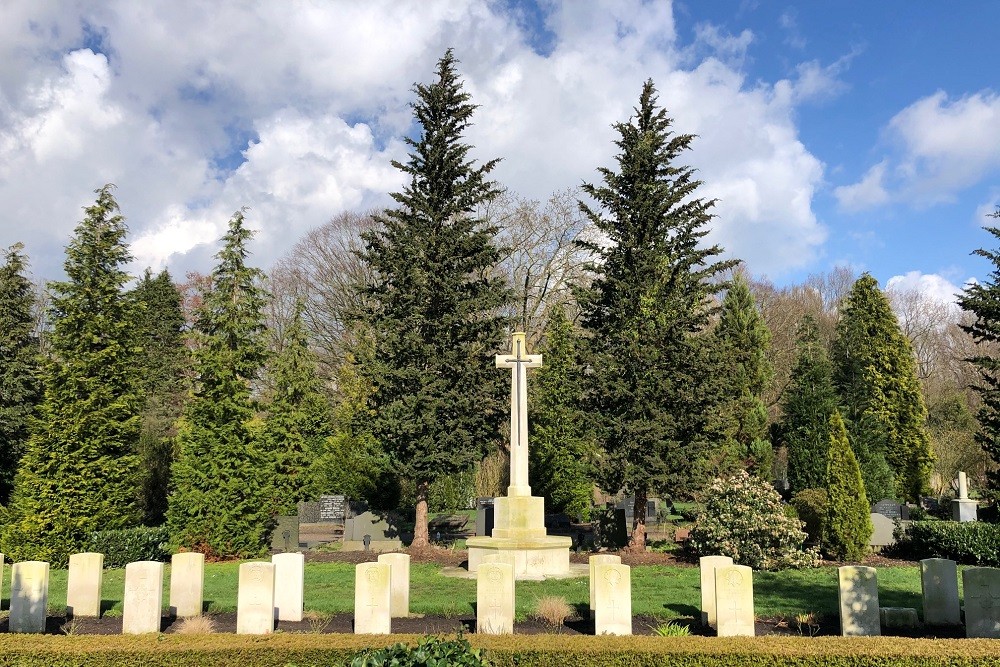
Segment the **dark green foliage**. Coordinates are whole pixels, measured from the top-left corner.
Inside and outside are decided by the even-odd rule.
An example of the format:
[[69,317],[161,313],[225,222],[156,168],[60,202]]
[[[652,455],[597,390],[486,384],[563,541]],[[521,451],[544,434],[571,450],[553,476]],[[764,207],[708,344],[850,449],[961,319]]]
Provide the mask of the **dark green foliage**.
[[449,50],[438,64],[436,81],[430,85],[417,84],[414,114],[422,131],[417,139],[405,139],[412,150],[406,163],[392,163],[411,179],[402,192],[392,194],[399,206],[378,217],[379,228],[364,234],[365,248],[361,255],[373,276],[366,289],[362,317],[375,338],[374,352],[361,369],[373,385],[371,400],[376,412],[372,430],[400,474],[416,484],[417,512],[414,545],[426,543],[426,499],[428,483],[439,475],[470,469],[496,441],[504,405],[503,374],[496,370],[490,356],[502,348],[505,322],[499,313],[509,299],[509,290],[493,270],[501,256],[493,241],[497,230],[476,216],[476,210],[499,194],[497,185],[485,179],[498,162],[494,159],[478,167],[469,159],[470,145],[461,142],[475,109],[457,76],[455,59]]
[[[903,333],[887,299],[872,276],[865,274],[855,282],[846,301],[833,346],[834,383],[839,392],[854,447],[863,437],[872,463],[861,461],[863,475],[877,467],[877,458],[881,454],[894,476],[895,497],[916,501],[927,486],[933,458],[926,423],[926,414],[914,356],[909,342]],[[869,477],[865,486],[874,486]],[[860,448],[855,451],[862,459]]]
[[715,332],[726,367],[722,371],[729,384],[724,410],[726,447],[734,454],[734,463],[752,469],[763,479],[771,480],[772,446],[768,439],[767,409],[762,398],[775,373],[769,359],[771,334],[758,309],[745,278],[738,273],[731,283],[722,304],[719,322]]
[[808,534],[810,543],[819,543],[822,533],[822,525],[826,512],[828,500],[828,496],[825,488],[806,488],[796,493],[790,501],[790,505],[794,508],[797,516],[805,524],[803,530]]
[[588,519],[593,500],[595,443],[589,416],[582,408],[582,365],[579,358],[578,339],[562,307],[555,306],[548,321],[542,348],[543,367],[534,371],[530,399],[530,419],[529,476],[533,494],[545,497],[546,511],[563,513]]
[[1000,567],[1000,525],[980,522],[928,521],[913,521],[904,528],[896,530],[897,541],[891,550],[891,555],[912,560],[918,560],[928,558],[947,558],[962,564],[990,567]]
[[[589,410],[600,417],[597,435],[605,453],[598,465],[602,486],[609,491],[625,489],[636,494],[636,507],[644,507],[650,490],[669,496],[686,493],[705,477],[702,463],[722,426],[713,422],[723,399],[720,374],[713,371],[716,352],[705,332],[711,312],[710,298],[720,287],[711,280],[736,262],[715,260],[722,248],[703,243],[714,202],[694,197],[699,184],[692,168],[674,164],[689,147],[694,136],[670,132],[671,119],[658,107],[654,84],[649,80],[644,86],[633,119],[617,124],[618,170],[600,168],[603,185],[584,184],[583,189],[598,205],[597,210],[581,203],[582,210],[608,242],[580,244],[597,258],[589,267],[595,278],[590,288],[579,292],[584,327],[590,336]],[[641,523],[633,526],[633,538],[641,548]]]
[[826,485],[828,500],[822,528],[822,548],[825,555],[831,559],[853,561],[859,560],[867,553],[869,540],[873,531],[870,515],[870,504],[866,494],[857,460],[849,444],[845,427],[839,412],[835,412],[830,420],[831,441],[827,454],[827,474]]
[[266,361],[263,312],[266,294],[260,286],[263,273],[246,265],[247,247],[253,233],[244,226],[244,214],[238,211],[230,221],[208,291],[196,313],[194,363],[196,382],[193,396],[184,409],[177,436],[178,456],[171,469],[171,491],[168,500],[167,521],[174,547],[184,547],[218,557],[254,557],[264,553],[272,520],[273,482],[273,461],[263,443],[262,426],[256,418],[256,404],[251,395],[251,385]]
[[297,503],[311,496],[310,463],[321,454],[326,440],[333,434],[332,412],[316,370],[316,360],[310,349],[302,318],[304,306],[301,300],[296,303],[295,314],[285,334],[282,348],[273,360],[270,372],[274,390],[267,412],[265,438],[273,460],[274,497],[270,505],[274,514],[294,514]]
[[[971,335],[981,352],[971,359],[979,371],[979,383],[975,387],[982,402],[978,417],[980,427],[976,439],[994,464],[1000,463],[1000,357],[994,352],[996,343],[1000,340],[1000,251],[979,249],[972,254],[986,258],[993,266],[989,279],[968,285],[958,301],[961,308],[974,314],[976,319],[971,325],[963,326],[963,330]],[[984,494],[995,501],[1000,500],[1000,467],[994,466],[986,472],[987,486]],[[1000,227],[985,227],[986,231],[1000,240]],[[1000,207],[991,216],[1000,219]]]
[[350,663],[351,667],[488,667],[490,663],[486,659],[482,650],[473,648],[466,638],[460,635],[453,639],[434,636],[426,636],[420,639],[415,647],[400,643],[380,649],[369,649],[356,656]]
[[122,267],[131,259],[125,239],[127,229],[108,185],[103,187],[66,248],[65,270],[68,281],[50,283],[52,332],[49,337],[51,356],[43,370],[45,393],[39,411],[39,419],[22,458],[10,504],[10,523],[4,527],[0,549],[17,560],[44,560],[56,567],[66,563],[69,555],[79,550],[93,530],[132,527],[142,519],[138,492],[141,477],[140,458],[135,454],[139,433],[142,402],[139,387],[138,349],[134,328],[136,305],[122,290],[129,278]]
[[142,349],[139,361],[142,369],[141,381],[145,399],[138,450],[143,469],[142,495],[144,522],[148,525],[160,525],[165,518],[170,469],[173,458],[173,439],[176,434],[175,424],[181,413],[187,390],[184,374],[188,358],[183,339],[184,316],[181,307],[181,295],[173,283],[167,269],[153,277],[148,269],[131,294],[139,305],[139,315],[136,323],[138,342]]
[[170,536],[168,529],[164,526],[158,527],[139,527],[116,530],[104,530],[91,533],[85,545],[85,550],[104,554],[104,568],[123,568],[131,562],[144,561],[169,561],[171,555],[166,546]]
[[781,424],[781,432],[788,451],[788,477],[792,490],[798,490],[823,487],[826,483],[827,451],[830,441],[830,418],[837,408],[837,397],[832,380],[832,368],[823,345],[820,340],[817,324],[811,316],[806,315],[799,326],[798,339],[798,357],[791,375],[791,381],[782,398],[783,417]]
[[42,394],[39,373],[38,342],[33,332],[32,308],[34,303],[31,284],[24,275],[27,263],[22,244],[18,243],[4,251],[4,263],[0,268],[0,506],[8,503],[19,462],[24,452],[30,432],[30,419],[34,416]]

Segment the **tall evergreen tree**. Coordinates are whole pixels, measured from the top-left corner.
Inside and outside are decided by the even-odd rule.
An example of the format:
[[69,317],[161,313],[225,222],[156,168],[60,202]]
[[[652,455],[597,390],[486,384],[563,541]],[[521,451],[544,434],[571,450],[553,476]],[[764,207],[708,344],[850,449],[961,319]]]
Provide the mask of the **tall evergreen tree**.
[[187,393],[187,384],[184,377],[188,357],[183,338],[185,320],[181,307],[181,295],[166,269],[154,276],[148,268],[131,294],[139,305],[139,316],[135,324],[142,351],[139,361],[142,371],[141,384],[145,401],[141,416],[142,423],[138,451],[142,461],[143,478],[142,491],[144,523],[154,526],[162,523],[165,517],[170,470],[177,421],[180,416]]
[[476,216],[476,209],[499,194],[497,185],[485,179],[499,161],[494,159],[477,167],[468,155],[472,147],[461,140],[476,108],[458,78],[455,58],[450,50],[438,62],[436,82],[415,85],[414,115],[421,128],[418,139],[404,139],[412,150],[406,163],[392,162],[411,180],[402,192],[392,194],[399,206],[379,216],[379,228],[363,235],[366,246],[361,255],[371,272],[371,283],[367,286],[364,317],[376,339],[371,363],[362,366],[374,385],[373,402],[376,409],[374,431],[402,477],[412,480],[416,489],[416,518],[413,547],[427,546],[427,497],[431,479],[471,468],[498,436],[503,402],[502,376],[491,364],[490,355],[502,348],[505,322],[499,313],[510,297],[508,288],[493,270],[501,256],[493,242],[497,230]]
[[42,395],[39,372],[38,342],[33,332],[32,310],[34,301],[30,282],[24,274],[27,266],[22,244],[18,243],[4,251],[4,262],[0,269],[0,505],[7,505],[13,486],[14,478],[30,433],[30,419],[36,415],[37,405]]
[[[974,386],[982,401],[978,416],[980,427],[976,437],[980,445],[995,465],[1000,463],[1000,357],[993,351],[1000,338],[1000,250],[977,249],[973,254],[986,258],[993,266],[989,279],[968,285],[958,300],[961,308],[974,314],[976,319],[972,324],[962,327],[974,340],[981,352],[970,360],[978,367],[980,384]],[[987,485],[986,494],[996,502],[1000,499],[1000,467],[994,466],[986,471]],[[984,229],[995,238],[1000,240],[1000,228],[988,226]],[[1000,207],[990,216],[1000,219]]]
[[17,560],[44,560],[58,566],[66,563],[69,555],[83,547],[90,531],[136,526],[142,518],[139,500],[140,460],[135,451],[139,434],[141,401],[137,343],[133,325],[137,316],[135,304],[122,290],[129,277],[122,267],[131,259],[125,240],[127,228],[111,192],[112,185],[97,190],[97,200],[87,211],[66,249],[65,282],[50,282],[52,330],[49,337],[51,355],[43,371],[45,395],[40,407],[38,426],[30,438],[16,478],[10,508],[10,520],[3,530],[2,550]]
[[[882,456],[895,476],[894,492],[898,498],[916,501],[927,486],[932,459],[925,409],[912,348],[877,281],[867,273],[855,282],[847,299],[833,347],[834,381],[846,413],[851,439],[865,475],[874,467],[865,461],[865,455],[876,461]],[[871,488],[870,474],[865,485]]]
[[770,481],[773,452],[768,435],[768,414],[762,397],[773,379],[774,371],[769,359],[771,334],[755,302],[746,279],[738,273],[731,283],[722,303],[720,318],[715,332],[728,367],[725,374],[731,384],[728,400],[724,410],[727,419],[726,434],[728,448],[734,453],[741,466],[752,467],[763,480]]
[[544,497],[547,510],[588,518],[593,499],[595,442],[589,418],[581,403],[582,366],[578,346],[579,340],[563,308],[557,305],[552,310],[546,326],[542,352],[545,365],[534,373],[534,382],[530,408],[531,426],[529,479],[533,492]]
[[823,551],[830,559],[859,561],[868,550],[868,543],[873,531],[869,501],[865,491],[858,462],[848,442],[847,433],[839,411],[835,411],[830,420],[831,439],[827,454],[827,510],[823,521],[822,540]]
[[271,510],[276,514],[294,513],[297,502],[306,499],[310,492],[311,481],[309,475],[310,463],[322,452],[324,441],[333,434],[331,408],[323,391],[322,383],[317,374],[315,358],[310,348],[303,320],[304,304],[301,299],[296,302],[294,315],[285,333],[283,348],[273,359],[270,371],[274,392],[267,410],[265,436],[274,464],[274,499]]
[[195,391],[185,408],[177,433],[178,456],[171,469],[171,490],[168,500],[167,523],[176,545],[222,557],[255,557],[264,552],[272,520],[272,461],[264,444],[256,404],[250,389],[266,363],[265,329],[263,311],[266,300],[261,270],[247,266],[247,245],[253,233],[245,227],[242,210],[231,218],[208,290],[196,312],[194,357]]
[[782,398],[783,416],[780,429],[788,452],[788,477],[792,491],[825,487],[826,481],[827,453],[830,445],[830,419],[837,410],[837,396],[832,379],[832,367],[820,337],[817,323],[812,316],[806,315],[800,324],[798,335],[798,357],[791,375],[791,381]]
[[658,105],[654,84],[645,82],[634,118],[616,125],[619,171],[601,167],[603,185],[584,184],[583,191],[599,204],[597,210],[581,202],[582,210],[607,239],[607,243],[582,243],[597,259],[590,267],[595,277],[591,287],[579,293],[584,325],[591,335],[591,412],[601,418],[598,435],[605,454],[600,464],[604,487],[610,491],[625,489],[635,494],[635,518],[632,530],[633,549],[645,548],[645,511],[648,493],[655,491],[673,495],[688,489],[713,438],[713,415],[718,413],[722,398],[712,364],[713,350],[705,331],[711,312],[710,297],[721,287],[711,279],[737,262],[715,260],[722,251],[718,245],[703,245],[714,201],[694,197],[699,184],[691,167],[674,165],[681,153],[689,148],[693,135],[671,133],[671,120]]

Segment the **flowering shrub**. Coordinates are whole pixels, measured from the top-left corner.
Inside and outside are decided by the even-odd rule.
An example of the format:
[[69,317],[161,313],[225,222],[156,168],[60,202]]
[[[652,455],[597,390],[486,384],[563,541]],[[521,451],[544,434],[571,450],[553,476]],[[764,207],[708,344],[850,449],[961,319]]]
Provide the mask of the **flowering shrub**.
[[784,506],[778,493],[770,484],[752,477],[744,470],[730,477],[716,479],[706,492],[707,505],[690,534],[688,545],[698,555],[723,555],[732,557],[735,563],[761,570],[810,567],[818,564],[818,552],[814,549],[803,549],[803,543],[808,537],[802,530],[802,521],[786,515]]

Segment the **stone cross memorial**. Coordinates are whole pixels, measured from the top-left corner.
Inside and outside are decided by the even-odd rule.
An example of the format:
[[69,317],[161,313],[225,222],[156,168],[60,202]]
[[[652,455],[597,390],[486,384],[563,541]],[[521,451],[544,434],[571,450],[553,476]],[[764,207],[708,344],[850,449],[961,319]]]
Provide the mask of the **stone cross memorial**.
[[127,564],[125,570],[125,588],[122,633],[130,634],[158,633],[161,627],[163,578],[164,574],[164,563],[152,561],[140,561]]
[[881,634],[878,591],[876,569],[871,567],[855,566],[843,566],[838,569],[839,586],[838,591],[841,626],[841,635],[846,636],[877,636]]
[[49,563],[40,561],[14,562],[12,570],[9,617],[9,631],[13,633],[41,633],[45,632],[49,577]]
[[201,616],[203,608],[204,554],[191,552],[175,553],[171,559],[171,565],[169,599],[170,615],[178,618]]
[[755,624],[752,569],[748,566],[734,565],[723,565],[715,567],[715,582],[717,625],[717,633],[719,637],[734,636],[755,636]]
[[70,555],[69,564],[67,590],[67,617],[99,617],[101,613],[101,593],[103,578],[103,568],[104,554],[88,552]]

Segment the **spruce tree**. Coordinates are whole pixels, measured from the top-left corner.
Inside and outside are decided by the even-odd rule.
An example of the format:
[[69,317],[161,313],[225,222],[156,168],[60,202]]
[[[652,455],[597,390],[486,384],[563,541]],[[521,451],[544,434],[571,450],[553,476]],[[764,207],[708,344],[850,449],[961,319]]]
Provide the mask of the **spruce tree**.
[[799,326],[798,339],[798,357],[791,375],[790,384],[782,398],[783,417],[781,424],[781,430],[788,455],[788,478],[792,490],[797,492],[805,489],[824,488],[826,481],[827,453],[830,443],[830,419],[837,410],[837,396],[832,379],[832,367],[820,338],[817,323],[812,316],[806,314]]
[[704,243],[714,201],[695,197],[699,184],[692,168],[675,164],[680,154],[688,149],[694,136],[670,132],[671,121],[657,102],[654,84],[646,81],[633,119],[617,124],[618,169],[600,168],[604,185],[585,184],[582,189],[599,205],[596,209],[582,202],[580,208],[607,240],[580,244],[594,254],[592,286],[579,292],[584,326],[590,335],[590,411],[600,419],[598,435],[604,454],[599,464],[604,489],[612,492],[624,489],[635,494],[635,517],[632,530],[633,549],[645,548],[645,511],[648,494],[652,491],[673,495],[688,491],[701,476],[698,466],[717,435],[713,421],[722,401],[718,374],[713,372],[713,346],[705,332],[711,313],[710,298],[722,286],[712,279],[737,262],[715,260],[722,248]]
[[178,425],[178,457],[171,468],[171,491],[168,499],[167,522],[175,545],[219,557],[255,557],[264,553],[272,522],[273,462],[263,441],[262,430],[251,388],[266,362],[265,329],[263,311],[266,301],[261,270],[247,266],[247,245],[253,233],[245,227],[242,210],[231,219],[211,277],[211,284],[196,313],[193,366],[196,386]]
[[[977,249],[973,254],[986,258],[994,266],[987,280],[969,284],[958,300],[960,307],[976,316],[973,323],[962,327],[973,339],[981,352],[970,359],[979,371],[979,383],[974,387],[983,404],[978,412],[979,430],[976,436],[977,440],[994,465],[986,471],[987,487],[985,494],[995,502],[1000,499],[1000,468],[996,464],[1000,463],[1000,357],[994,352],[996,344],[1000,339],[1000,250]],[[995,238],[1000,240],[1000,228],[988,226],[984,229]],[[990,216],[1000,219],[1000,207]]]
[[4,262],[0,269],[0,505],[7,505],[13,486],[14,478],[30,434],[31,418],[35,415],[42,393],[39,374],[38,340],[34,334],[32,310],[34,303],[31,283],[24,274],[27,266],[22,244],[18,243],[4,250]]
[[[878,467],[878,458],[883,457],[895,477],[894,496],[915,502],[928,485],[932,459],[925,409],[912,348],[902,331],[886,297],[872,276],[865,274],[855,282],[847,299],[833,345],[834,380],[849,427],[851,439],[865,474]],[[866,449],[870,464],[862,455]],[[872,487],[870,475],[865,484]]]
[[849,444],[845,427],[839,412],[835,411],[830,420],[831,439],[827,455],[827,468],[826,481],[828,504],[823,523],[822,549],[829,559],[853,561],[860,560],[866,553],[873,528],[870,516],[870,506],[861,477],[861,471],[854,453]]
[[730,383],[729,396],[725,407],[727,448],[734,453],[741,467],[752,468],[760,478],[770,482],[773,451],[769,438],[767,409],[763,401],[764,392],[768,389],[775,373],[769,359],[771,334],[755,302],[746,280],[742,274],[736,274],[723,300],[716,333],[727,367],[725,374]]
[[265,439],[273,461],[274,497],[271,510],[276,514],[293,514],[297,503],[310,495],[310,463],[322,452],[325,439],[332,435],[331,410],[316,370],[317,363],[310,348],[303,320],[304,305],[301,299],[296,302],[294,315],[286,331],[281,351],[272,359],[270,373],[274,390],[267,409]]
[[361,254],[373,276],[365,292],[363,317],[376,339],[371,362],[361,367],[373,383],[374,432],[402,477],[412,481],[417,491],[413,547],[427,546],[427,499],[430,480],[471,468],[497,438],[504,404],[503,375],[494,368],[491,355],[503,348],[504,320],[500,314],[509,299],[509,290],[494,270],[501,256],[493,241],[497,230],[478,217],[475,211],[498,195],[498,186],[486,179],[499,160],[476,166],[469,156],[472,147],[461,140],[476,108],[459,80],[454,56],[450,50],[438,61],[436,82],[415,85],[414,115],[421,128],[417,139],[404,139],[412,150],[406,163],[393,162],[410,180],[402,192],[392,194],[399,206],[378,217],[379,228],[363,235],[366,247]]
[[82,549],[92,531],[136,526],[142,518],[139,498],[140,460],[135,452],[139,434],[141,401],[137,342],[135,334],[136,306],[122,289],[130,278],[122,267],[132,259],[125,241],[127,228],[111,192],[112,185],[97,190],[97,200],[87,211],[66,249],[66,281],[50,283],[51,309],[50,355],[43,372],[45,391],[40,407],[38,425],[30,438],[18,472],[0,549],[17,560],[44,560],[58,567],[66,563],[70,554]]
[[564,513],[588,519],[593,499],[595,443],[589,417],[583,408],[581,383],[583,371],[578,348],[579,340],[563,308],[557,305],[553,307],[545,329],[544,342],[540,350],[543,356],[543,367],[534,372],[530,411],[531,423],[529,479],[534,494],[544,497],[547,511]]

